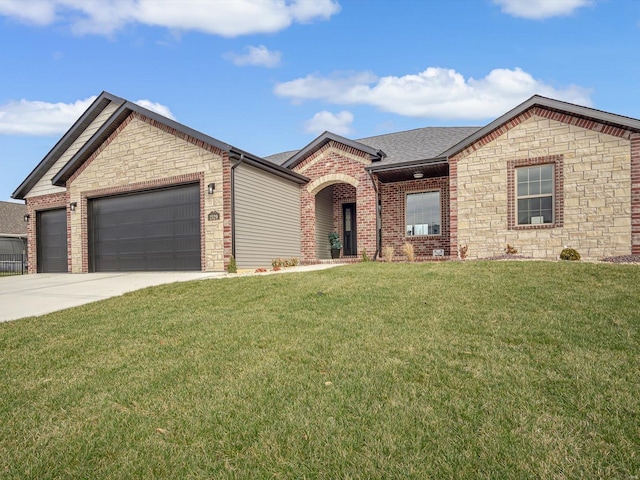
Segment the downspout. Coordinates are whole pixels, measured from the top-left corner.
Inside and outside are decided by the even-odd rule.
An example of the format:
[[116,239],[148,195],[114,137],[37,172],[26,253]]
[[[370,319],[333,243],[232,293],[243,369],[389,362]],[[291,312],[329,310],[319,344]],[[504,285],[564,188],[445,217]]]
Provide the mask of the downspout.
[[373,175],[370,170],[367,170],[368,173],[373,185],[375,193],[375,199],[376,221],[376,248],[373,259],[375,261],[380,253],[381,245],[381,209],[378,189],[377,184]]
[[234,258],[236,258],[236,247],[235,234],[236,230],[235,219],[236,218],[235,211],[235,170],[242,162],[244,158],[244,154],[240,154],[240,156],[235,163],[231,164],[231,231],[232,251],[231,253]]

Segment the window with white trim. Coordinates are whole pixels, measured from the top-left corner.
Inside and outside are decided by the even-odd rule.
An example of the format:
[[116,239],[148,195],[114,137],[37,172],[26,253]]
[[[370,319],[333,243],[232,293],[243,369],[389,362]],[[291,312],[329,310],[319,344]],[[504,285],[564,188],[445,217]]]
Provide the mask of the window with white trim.
[[522,167],[516,168],[516,213],[517,225],[527,225],[550,224],[554,222],[554,164],[543,164],[534,166]]
[[441,234],[441,219],[440,196],[440,191],[429,191],[431,192],[410,193],[406,195],[406,236],[437,235]]

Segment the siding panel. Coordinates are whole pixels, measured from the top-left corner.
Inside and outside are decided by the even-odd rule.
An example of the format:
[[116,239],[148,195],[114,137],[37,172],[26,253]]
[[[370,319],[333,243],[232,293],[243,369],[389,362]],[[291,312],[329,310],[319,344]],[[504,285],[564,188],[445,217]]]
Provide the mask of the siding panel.
[[327,259],[331,258],[331,251],[328,236],[333,230],[333,186],[329,186],[319,192],[316,196],[315,202],[316,220],[316,257],[319,259]]
[[271,266],[271,260],[275,258],[300,258],[301,235],[300,216],[300,190],[298,185],[248,165],[242,164],[235,169],[235,244],[236,258],[239,268],[255,268]]
[[104,109],[76,140],[61,156],[56,162],[40,179],[26,195],[25,197],[31,197],[66,191],[65,187],[54,186],[51,182],[53,178],[64,166],[108,119],[117,110],[117,105],[111,103]]

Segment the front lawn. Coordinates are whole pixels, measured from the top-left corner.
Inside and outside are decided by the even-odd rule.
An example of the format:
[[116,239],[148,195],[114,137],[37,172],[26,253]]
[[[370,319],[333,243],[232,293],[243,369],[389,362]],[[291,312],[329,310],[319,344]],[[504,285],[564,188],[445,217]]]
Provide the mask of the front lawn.
[[598,478],[637,479],[640,474],[640,266],[542,262],[478,262],[420,264],[365,263],[310,273],[247,277],[165,285],[41,317],[0,324],[0,478],[104,478],[394,478],[545,479]]

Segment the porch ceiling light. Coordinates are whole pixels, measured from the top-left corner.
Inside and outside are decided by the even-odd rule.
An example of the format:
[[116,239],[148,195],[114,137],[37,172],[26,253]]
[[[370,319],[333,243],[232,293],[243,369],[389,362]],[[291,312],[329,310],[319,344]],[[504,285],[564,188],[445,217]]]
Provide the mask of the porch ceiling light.
[[71,213],[75,211],[77,206],[77,202],[71,202],[69,205]]
[[209,184],[208,185],[208,194],[211,195],[214,193],[215,187],[215,183],[211,183]]
[[421,172],[414,172],[413,174],[413,178],[415,179],[419,179],[423,178],[424,174]]

